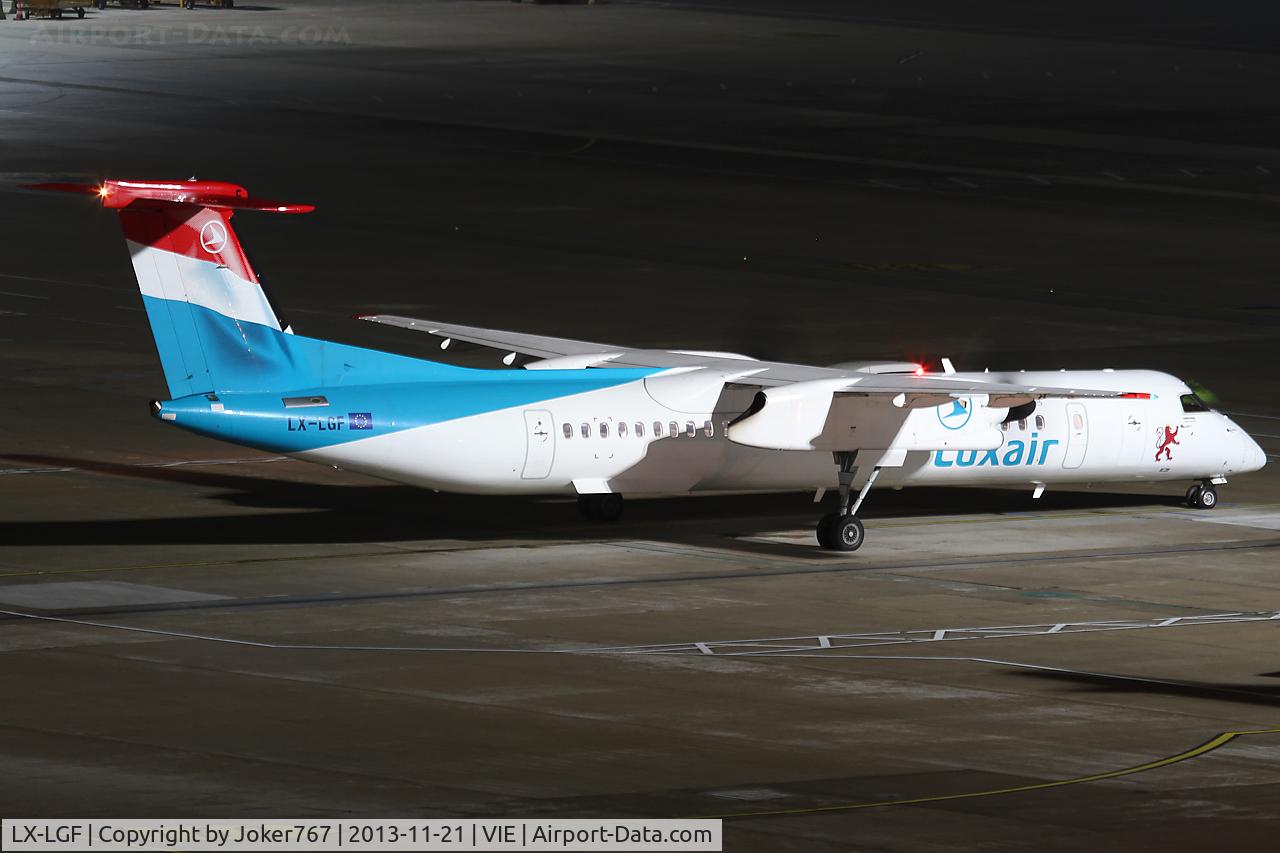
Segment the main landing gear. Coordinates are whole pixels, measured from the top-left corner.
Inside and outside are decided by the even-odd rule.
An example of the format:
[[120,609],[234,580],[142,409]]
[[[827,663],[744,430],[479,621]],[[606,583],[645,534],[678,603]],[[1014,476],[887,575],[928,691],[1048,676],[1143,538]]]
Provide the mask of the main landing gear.
[[1207,480],[1201,483],[1193,484],[1186,492],[1185,501],[1189,508],[1206,510],[1216,508],[1218,501],[1218,496],[1213,482]]
[[594,521],[615,521],[620,517],[623,507],[623,500],[622,495],[614,493],[605,493],[603,494],[583,494],[578,496],[578,503],[579,509],[584,518]]
[[825,549],[846,552],[856,551],[863,543],[865,536],[864,525],[856,515],[881,470],[879,466],[874,467],[867,481],[850,506],[851,486],[857,471],[855,463],[856,451],[850,452],[841,451],[833,454],[836,463],[839,467],[839,511],[824,516],[818,523],[816,533],[819,544]]

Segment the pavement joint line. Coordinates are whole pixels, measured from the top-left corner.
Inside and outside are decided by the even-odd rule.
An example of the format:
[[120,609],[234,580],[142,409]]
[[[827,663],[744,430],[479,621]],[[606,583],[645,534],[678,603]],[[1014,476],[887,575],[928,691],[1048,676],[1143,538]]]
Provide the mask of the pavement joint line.
[[101,622],[84,619],[3,609],[0,614],[16,618],[159,636],[278,650],[347,651],[376,651],[438,653],[551,654],[596,655],[620,654],[637,656],[687,654],[721,657],[858,657],[839,654],[843,650],[863,647],[992,639],[1016,639],[1114,631],[1280,621],[1280,610],[1252,612],[1231,612],[1194,616],[1159,617],[1150,619],[1108,620],[1028,625],[918,629],[891,631],[841,632],[762,638],[690,641],[672,643],[552,648],[512,648],[354,645],[281,643]]
[[1144,763],[1123,768],[1065,779],[977,791],[888,800],[748,812],[702,815],[690,819],[716,819],[729,821],[756,818],[798,816],[900,806],[928,804],[1039,791],[1118,778],[1148,772],[1204,756],[1242,737],[1280,734],[1280,728],[1223,731],[1190,749]]
[[[144,463],[110,463],[115,467],[146,469],[159,468],[170,468],[191,465],[230,465],[264,463],[270,463],[284,461],[293,461],[292,457],[283,456],[235,459],[199,459]],[[84,468],[73,466],[60,467],[12,468],[0,468],[0,475],[36,474],[73,472],[104,473],[91,468]]]

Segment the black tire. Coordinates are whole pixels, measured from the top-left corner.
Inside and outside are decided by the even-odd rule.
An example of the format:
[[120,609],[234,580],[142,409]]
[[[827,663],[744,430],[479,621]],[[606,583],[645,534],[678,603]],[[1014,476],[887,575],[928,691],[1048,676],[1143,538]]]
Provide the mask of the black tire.
[[833,549],[831,529],[835,521],[840,517],[838,513],[829,513],[821,518],[818,523],[816,529],[816,537],[819,544],[822,548],[829,550]]
[[85,9],[81,7],[76,8],[77,17],[81,19],[85,18]]
[[1199,509],[1208,510],[1213,509],[1217,506],[1218,498],[1216,491],[1211,485],[1200,489],[1197,499],[1196,506]]
[[1188,488],[1185,497],[1185,502],[1188,507],[1193,508],[1198,508],[1199,493],[1203,487],[1198,484],[1194,484]]
[[844,552],[853,552],[860,548],[865,538],[865,532],[864,527],[860,519],[853,515],[845,515],[839,517],[832,522],[829,528],[830,543],[829,547],[833,550]]
[[614,493],[602,494],[580,495],[578,499],[580,512],[586,520],[610,522],[615,521],[622,515],[623,500],[621,495]]
[[62,11],[59,9],[53,9],[50,13],[51,19],[62,19]]

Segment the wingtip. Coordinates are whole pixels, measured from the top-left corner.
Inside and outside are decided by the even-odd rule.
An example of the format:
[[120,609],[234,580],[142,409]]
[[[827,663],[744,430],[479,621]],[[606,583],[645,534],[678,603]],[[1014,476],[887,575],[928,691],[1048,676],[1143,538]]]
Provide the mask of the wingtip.
[[100,195],[102,185],[60,182],[42,182],[40,183],[24,184],[19,187],[25,190],[45,192],[59,192],[90,195]]

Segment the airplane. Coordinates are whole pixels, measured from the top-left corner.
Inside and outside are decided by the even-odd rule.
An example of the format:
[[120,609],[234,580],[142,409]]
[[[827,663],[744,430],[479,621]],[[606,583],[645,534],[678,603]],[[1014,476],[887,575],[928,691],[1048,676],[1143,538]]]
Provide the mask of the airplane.
[[1191,388],[1170,374],[1147,370],[960,373],[944,358],[942,375],[907,362],[853,362],[824,367],[765,361],[730,352],[642,349],[379,314],[359,318],[432,335],[443,349],[460,340],[499,350],[503,367],[469,368],[298,335],[265,292],[230,223],[237,211],[305,214],[315,207],[256,198],[237,184],[215,181],[106,181],[100,185],[40,184],[30,188],[92,194],[121,221],[168,388],[168,399],[151,401],[152,416],[197,434],[418,487],[457,493],[575,495],[586,518],[612,521],[622,512],[622,498],[812,490],[817,504],[833,489],[839,504],[816,525],[817,542],[826,550],[854,552],[866,539],[859,513],[873,486],[995,486],[1031,489],[1038,498],[1048,486],[1110,482],[1191,481],[1184,499],[1193,508],[1212,509],[1228,476],[1262,469],[1267,455],[1235,421],[1205,405]]

